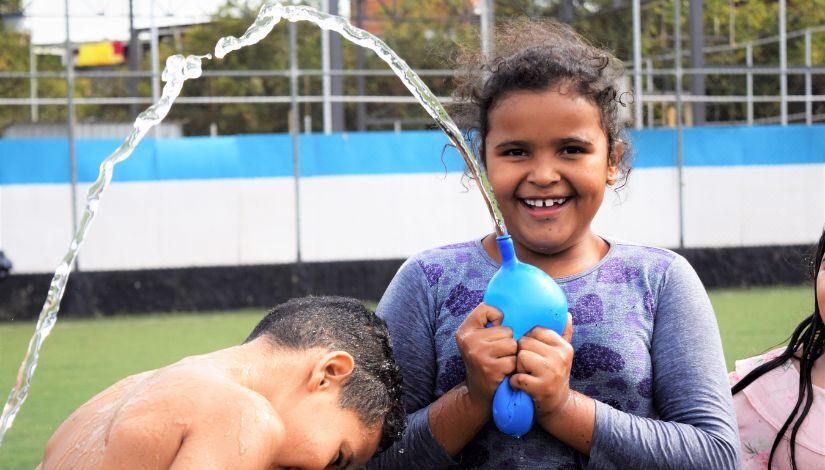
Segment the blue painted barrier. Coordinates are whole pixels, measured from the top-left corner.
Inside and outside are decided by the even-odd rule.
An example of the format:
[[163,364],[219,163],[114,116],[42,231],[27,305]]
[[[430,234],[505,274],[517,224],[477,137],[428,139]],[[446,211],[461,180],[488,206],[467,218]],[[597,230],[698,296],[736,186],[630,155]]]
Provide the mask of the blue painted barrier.
[[[143,141],[130,158],[116,167],[114,181],[196,180],[271,177],[289,177],[293,175],[291,138],[286,134],[267,134],[212,137],[190,137]],[[400,133],[374,132],[300,135],[301,176],[306,177],[340,175],[462,172],[463,163],[455,149],[449,147],[447,137],[441,131],[408,131]],[[825,125],[797,126],[711,127],[685,128],[683,136],[683,153],[686,166],[733,166],[825,163]],[[2,139],[0,143],[0,184],[60,184],[69,182],[68,144],[65,139]],[[676,163],[676,132],[672,129],[648,129],[629,133],[634,155],[633,166],[637,168],[673,167]],[[95,180],[100,162],[123,142],[113,139],[78,139],[76,147],[79,181],[86,184]]]

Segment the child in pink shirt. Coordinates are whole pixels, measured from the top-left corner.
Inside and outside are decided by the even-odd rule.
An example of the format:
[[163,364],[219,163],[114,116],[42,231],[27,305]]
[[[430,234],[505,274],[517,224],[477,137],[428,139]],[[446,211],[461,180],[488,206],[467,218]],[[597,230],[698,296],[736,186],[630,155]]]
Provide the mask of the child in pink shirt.
[[825,233],[822,234],[813,265],[813,276],[815,280],[815,302],[813,314],[800,323],[794,331],[787,347],[774,350],[760,356],[737,361],[735,371],[729,373],[742,446],[742,469],[816,469],[825,470],[825,356],[822,349],[825,344],[825,327],[822,322],[825,303],[825,282],[823,256],[825,249]]

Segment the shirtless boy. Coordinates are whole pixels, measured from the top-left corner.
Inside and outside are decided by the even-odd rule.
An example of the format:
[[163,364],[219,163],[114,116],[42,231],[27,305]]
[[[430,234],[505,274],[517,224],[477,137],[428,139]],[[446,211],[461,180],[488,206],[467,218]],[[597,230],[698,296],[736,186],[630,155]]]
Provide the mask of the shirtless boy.
[[131,376],[106,389],[74,412],[55,432],[46,447],[41,469],[254,469],[290,468],[313,469],[352,469],[365,464],[378,448],[386,448],[402,433],[405,417],[402,401],[400,372],[392,356],[385,323],[353,299],[337,297],[310,297],[291,300],[274,308],[255,328],[244,344],[199,356],[188,357],[167,367]]

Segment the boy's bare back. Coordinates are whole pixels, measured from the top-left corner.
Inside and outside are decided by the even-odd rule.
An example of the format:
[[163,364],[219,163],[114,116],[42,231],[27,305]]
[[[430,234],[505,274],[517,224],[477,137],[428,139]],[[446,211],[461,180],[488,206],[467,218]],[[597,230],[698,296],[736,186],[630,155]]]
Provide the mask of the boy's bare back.
[[41,466],[42,470],[63,468],[80,469],[147,468],[270,468],[284,437],[283,426],[267,399],[240,384],[238,379],[244,371],[225,362],[221,352],[187,358],[164,368],[135,375],[122,380],[96,396],[72,414],[58,429],[49,442]]
[[167,367],[129,377],[108,388],[75,411],[57,430],[47,445],[41,469],[272,469],[287,468],[349,470],[363,466],[381,446],[389,446],[405,429],[400,372],[393,358],[385,324],[355,299],[336,297],[308,297],[282,303],[266,314],[243,344],[200,356],[189,357]]

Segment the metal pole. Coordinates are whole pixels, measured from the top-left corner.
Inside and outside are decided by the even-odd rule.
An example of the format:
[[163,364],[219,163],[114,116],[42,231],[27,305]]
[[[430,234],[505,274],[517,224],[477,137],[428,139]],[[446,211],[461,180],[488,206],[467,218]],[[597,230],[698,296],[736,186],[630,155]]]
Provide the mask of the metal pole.
[[788,125],[787,92],[787,48],[786,25],[786,0],[779,0],[779,37],[780,45],[779,49],[780,55],[780,82],[781,114],[780,119],[783,126]]
[[[328,30],[321,31],[321,48],[322,70],[322,99],[323,121],[323,132],[330,135],[332,131],[332,109],[330,97],[331,93],[330,60],[330,47],[329,40],[330,34]],[[329,12],[329,0],[322,0],[321,7],[323,12]]]
[[[153,103],[158,103],[160,96],[160,85],[159,54],[158,31],[155,19],[155,0],[149,0],[150,4],[150,21],[151,39],[150,43],[151,55],[151,65],[152,77],[151,81],[152,89],[152,99]],[[153,134],[156,139],[160,137],[161,124],[153,127]]]
[[559,11],[559,20],[566,23],[571,23],[573,19],[573,4],[572,0],[561,0]]
[[480,15],[480,30],[481,38],[480,38],[482,54],[486,57],[490,57],[493,52],[492,32],[494,28],[493,13],[493,0],[481,0],[480,4],[481,8]]
[[[689,0],[690,46],[691,51],[690,60],[690,67],[695,70],[691,72],[691,93],[694,97],[705,96],[706,92],[705,87],[705,78],[704,74],[696,72],[695,69],[704,67],[704,45],[703,0]],[[706,115],[705,110],[706,106],[704,102],[693,101],[692,105],[693,125],[700,125],[704,124]]]
[[753,74],[752,70],[753,66],[753,46],[751,42],[746,45],[746,56],[747,74],[746,78],[747,98],[747,122],[750,127],[754,124],[754,111],[753,88]]
[[34,51],[34,46],[30,38],[29,45],[30,75],[30,97],[32,101],[31,106],[31,119],[35,124],[39,119],[39,109],[36,101],[38,96],[38,81],[36,76],[37,70],[37,56]]
[[292,143],[295,206],[294,205],[295,215],[296,258],[296,262],[300,265],[302,261],[301,245],[300,188],[300,154],[299,107],[297,98],[298,88],[298,68],[297,47],[296,26],[294,22],[289,22],[290,74],[290,92],[291,100],[290,127],[290,132]]
[[804,39],[805,43],[805,64],[807,69],[805,75],[805,95],[806,93],[805,107],[806,125],[812,125],[812,79],[811,74],[812,58],[811,35],[811,31],[808,27],[805,31]]
[[150,0],[150,19],[151,39],[150,46],[151,50],[152,88],[152,94],[153,102],[157,102],[160,97],[160,82],[159,59],[159,45],[158,30],[155,15],[155,0]]
[[[357,127],[358,131],[366,131],[366,122],[367,118],[366,103],[360,102],[356,105],[357,123]],[[356,0],[356,26],[363,29],[364,4],[365,0]],[[358,71],[362,71],[365,66],[364,47],[356,47],[356,67]],[[359,97],[363,97],[366,93],[365,86],[365,78],[363,74],[357,75],[357,93]]]
[[678,183],[679,215],[679,248],[684,248],[685,230],[684,185],[683,137],[682,134],[682,103],[681,99],[682,87],[682,69],[681,60],[682,56],[681,39],[681,0],[674,0],[674,46],[675,78],[676,134],[677,167]]
[[634,91],[636,95],[634,101],[634,113],[635,129],[643,129],[643,124],[642,105],[643,99],[641,70],[642,55],[641,46],[641,30],[640,7],[640,0],[633,0],[632,9],[633,45],[633,63],[634,85]]
[[[75,143],[75,133],[74,86],[74,66],[73,51],[70,36],[69,11],[69,0],[64,0],[65,16],[65,25],[66,37],[65,42],[67,94],[67,132],[69,152],[71,199],[72,235],[77,233],[78,224],[77,215],[77,167]],[[76,258],[74,267],[75,271],[80,271],[80,266],[79,259]]]
[[[134,27],[134,19],[133,0],[129,0],[129,21],[130,39],[128,55],[128,67],[130,72],[138,71],[139,66],[139,46],[137,33]],[[137,79],[131,76],[127,81],[129,84],[129,95],[133,98],[137,96]],[[130,104],[130,115],[134,117],[138,112],[137,104]]]
[[[652,95],[654,90],[653,73],[653,63],[652,59],[646,59],[647,78],[646,83],[647,86],[646,91]],[[647,102],[647,113],[648,117],[647,122],[648,127],[655,127],[654,104],[651,102]]]
[[[343,62],[341,42],[341,36],[338,34],[332,34],[329,39],[330,65],[330,70],[343,70]],[[342,132],[346,131],[345,115],[343,102],[337,101],[331,104],[332,114],[332,130],[335,132]],[[330,76],[330,88],[332,96],[339,96],[343,95],[343,77],[339,74],[335,74]],[[332,0],[330,4],[328,13],[335,16],[339,15],[339,0]]]

